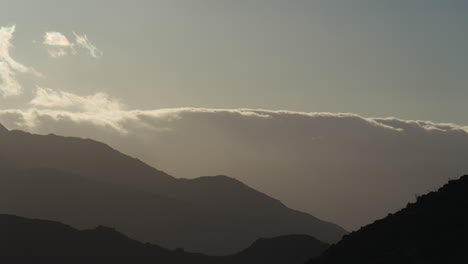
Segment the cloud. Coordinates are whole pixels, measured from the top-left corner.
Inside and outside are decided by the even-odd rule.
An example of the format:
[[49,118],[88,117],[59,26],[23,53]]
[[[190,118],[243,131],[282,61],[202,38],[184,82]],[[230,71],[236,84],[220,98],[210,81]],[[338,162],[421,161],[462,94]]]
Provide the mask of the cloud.
[[26,73],[27,72],[31,72],[36,75],[41,75],[31,68],[27,67],[13,59],[10,54],[10,50],[13,46],[12,43],[13,35],[16,29],[15,25],[8,27],[0,27],[0,93],[4,97],[14,96],[22,93],[22,89],[21,85],[17,81],[16,76],[16,72]]
[[0,61],[0,92],[3,96],[4,97],[15,96],[21,94],[22,90],[21,86],[16,79],[15,74],[8,64],[2,61]]
[[48,54],[52,57],[55,58],[65,56],[69,54],[69,52],[74,53],[76,52],[74,48],[74,44],[70,42],[66,36],[59,32],[51,31],[50,32],[46,32],[44,36],[43,44],[49,46],[47,50]]
[[179,177],[195,177],[205,175],[225,174],[236,177],[251,186],[278,198],[290,206],[342,225],[352,230],[398,209],[414,199],[415,194],[424,193],[444,183],[448,177],[455,177],[468,172],[468,128],[459,125],[393,118],[369,118],[347,113],[310,113],[248,109],[214,109],[186,108],[147,110],[125,110],[106,95],[80,96],[39,88],[33,108],[26,110],[0,110],[0,120],[7,128],[15,128],[43,134],[51,133],[97,139]]
[[35,119],[35,113],[47,113],[48,116],[58,119],[66,117],[75,122],[88,122],[94,125],[101,126],[105,126],[109,128],[122,133],[127,133],[122,128],[118,121],[121,117],[120,113],[122,113],[125,106],[118,100],[104,93],[98,93],[88,96],[81,96],[68,92],[47,88],[37,87],[35,95],[29,103],[38,109],[32,109],[25,114],[23,121],[25,126],[29,127],[33,127],[38,123]]
[[44,34],[44,41],[41,43],[49,47],[47,50],[47,52],[52,58],[56,58],[65,56],[69,54],[69,53],[76,54],[75,45],[76,44],[71,43],[65,35],[59,32],[53,31],[49,31]]
[[53,58],[62,57],[71,54],[76,55],[78,52],[76,48],[77,47],[84,49],[88,54],[90,56],[94,58],[99,58],[103,56],[103,52],[90,42],[86,34],[82,35],[78,35],[77,33],[73,32],[75,39],[75,43],[70,42],[66,36],[59,32],[51,31],[49,32],[45,32],[43,44],[48,46],[48,54]]
[[76,41],[76,45],[83,48],[87,50],[89,55],[94,58],[98,58],[102,57],[103,53],[101,50],[100,50],[90,42],[87,36],[88,35],[78,35],[77,33],[73,32],[74,36],[75,34]]
[[50,108],[72,108],[78,111],[93,112],[107,112],[120,111],[124,106],[117,100],[104,93],[99,93],[89,96],[80,96],[72,93],[46,88],[37,87],[35,97],[31,100],[30,104],[36,106]]
[[66,36],[59,32],[46,32],[44,36],[44,39],[43,44],[52,46],[69,47],[74,45],[68,40],[68,39]]
[[7,27],[1,27],[0,30],[0,61],[2,61],[8,64],[13,70],[21,72],[28,72],[29,70],[27,67],[16,61],[10,56],[10,50],[13,46],[11,42],[13,38],[13,34],[16,30],[16,26],[14,24],[13,26]]

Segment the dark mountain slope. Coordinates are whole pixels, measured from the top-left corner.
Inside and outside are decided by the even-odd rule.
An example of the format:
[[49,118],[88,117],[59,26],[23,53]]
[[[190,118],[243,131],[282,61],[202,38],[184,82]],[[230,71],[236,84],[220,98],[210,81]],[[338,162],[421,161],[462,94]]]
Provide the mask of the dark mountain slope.
[[144,244],[133,240],[109,228],[101,227],[91,230],[80,231],[57,222],[27,219],[9,215],[0,215],[0,263],[48,263],[52,264],[67,263],[78,263],[82,264],[97,263],[205,263],[217,263],[216,258],[212,258],[199,254],[195,254],[178,251],[172,251],[148,244]]
[[146,263],[157,263],[174,264],[178,263],[229,264],[269,263],[278,264],[299,264],[304,262],[304,258],[314,257],[324,251],[328,245],[307,236],[288,236],[269,239],[260,239],[247,249],[235,255],[223,257],[210,257],[205,255],[185,252],[181,250],[168,250],[154,245],[141,243],[125,236],[110,228],[102,227],[88,230],[80,231],[57,222],[28,219],[10,215],[0,215],[0,263],[47,263],[51,264],[60,263],[127,263],[131,264]]
[[0,133],[7,133],[8,131],[1,123],[0,126]]
[[[245,185],[236,180],[225,176],[207,177],[191,180],[175,178],[121,153],[104,144],[91,140],[50,135],[46,136],[34,135],[20,131],[0,132],[0,176],[9,171],[33,169],[40,167],[52,168],[96,182],[111,184],[124,185],[126,189],[131,189],[160,197],[165,197],[169,200],[192,206],[192,213],[181,214],[193,220],[193,224],[183,225],[183,233],[177,228],[182,220],[165,222],[168,230],[175,230],[167,240],[162,241],[160,236],[156,237],[154,232],[146,232],[152,228],[152,222],[129,218],[127,227],[133,226],[137,229],[118,228],[140,240],[154,242],[166,247],[180,246],[189,250],[219,255],[228,254],[239,250],[260,237],[272,237],[293,234],[308,234],[326,242],[336,242],[347,232],[336,225],[322,221],[310,215],[289,209],[280,202]],[[74,221],[67,212],[66,204],[62,204],[65,210],[55,205],[52,219],[63,220],[77,227],[102,224],[114,226],[114,222],[102,221],[92,214],[87,217],[77,217]],[[31,214],[21,214],[15,210],[12,202],[9,213],[32,217],[50,218],[43,215]],[[170,209],[138,206],[143,212],[162,211],[170,211]],[[106,207],[97,197],[93,209],[104,212]],[[34,200],[37,190],[33,188],[28,199]],[[200,236],[207,226],[214,232]],[[70,192],[81,198],[86,189],[82,189],[82,193]],[[122,202],[122,208],[129,207],[128,203]],[[75,207],[82,210],[82,206],[77,202]],[[59,192],[61,188],[57,185],[54,191]],[[203,219],[203,223],[197,223],[198,219]],[[41,203],[41,208],[48,205]],[[183,237],[185,243],[181,243]]]
[[381,220],[375,222],[351,234],[344,237],[342,241],[333,246],[311,264],[368,263],[451,263],[468,263],[468,176],[464,176],[457,180],[453,180],[435,192],[430,193],[418,198],[416,203],[409,204],[406,208]]
[[[22,170],[0,174],[0,212],[5,213],[44,219],[49,219],[67,223],[78,228],[90,228],[100,223],[117,228],[132,237],[142,241],[147,241],[170,248],[183,247],[192,251],[198,248],[209,248],[222,251],[226,246],[234,243],[243,248],[259,237],[274,234],[286,233],[294,228],[281,223],[285,218],[278,214],[278,219],[272,219],[267,222],[260,218],[246,217],[229,212],[201,206],[146,192],[135,190],[122,185],[95,182],[64,172],[54,169],[39,168]],[[309,219],[304,213],[304,226]],[[289,219],[290,223],[294,223],[295,219]]]
[[330,246],[312,237],[305,235],[288,235],[290,236],[285,236],[267,239],[263,238],[256,241],[248,248],[243,251],[228,258],[229,263],[255,264],[264,263],[286,263],[290,264],[297,263],[304,263],[312,257],[318,256],[326,250]]
[[229,217],[217,212],[187,203],[161,196],[131,189],[124,186],[95,182],[53,169],[29,169],[0,175],[0,212],[5,213],[64,222],[79,228],[90,228],[101,223],[105,225],[112,226],[141,241],[150,241],[170,248],[183,247],[192,248],[203,242],[207,244],[219,242],[220,233],[227,236],[234,236],[227,227],[233,227],[234,231],[240,232],[236,224],[231,221]]
[[14,168],[36,168],[41,167],[54,168],[86,177],[94,180],[128,185],[152,191],[156,188],[161,189],[165,188],[172,183],[176,183],[176,179],[163,172],[153,168],[138,160],[123,154],[102,143],[93,140],[68,137],[62,137],[50,134],[46,136],[32,134],[16,130],[0,134],[0,159],[9,161]]

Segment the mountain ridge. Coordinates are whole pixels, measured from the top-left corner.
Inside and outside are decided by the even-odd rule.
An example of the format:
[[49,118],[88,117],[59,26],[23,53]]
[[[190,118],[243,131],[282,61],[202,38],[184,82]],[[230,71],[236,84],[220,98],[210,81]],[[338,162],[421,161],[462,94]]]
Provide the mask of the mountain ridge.
[[0,133],[7,133],[9,130],[4,126],[0,123]]
[[309,264],[372,263],[380,263],[384,264],[397,263],[468,263],[468,210],[468,174],[456,180],[451,180],[436,191],[417,197],[417,202],[409,203],[406,207],[399,211],[364,227],[357,231],[344,236],[342,240],[328,249],[318,258],[309,262]]
[[[220,257],[188,252],[182,249],[169,250],[156,245],[141,242],[134,240],[112,228],[100,226],[91,229],[79,230],[58,222],[46,220],[31,219],[10,215],[0,215],[0,261],[8,263],[128,263],[155,263],[180,264],[184,263],[217,264],[248,264],[252,263],[297,264],[303,263],[304,258],[316,256],[329,246],[313,238],[303,235],[295,235],[258,240],[249,247],[236,254]],[[270,251],[279,248],[283,251]]]
[[[225,255],[239,250],[258,237],[268,237],[300,233],[311,235],[325,242],[336,242],[347,232],[337,225],[323,221],[311,215],[290,209],[280,202],[230,177],[225,176],[201,177],[193,180],[185,179],[177,179],[138,160],[117,151],[107,145],[94,140],[52,135],[36,135],[17,130],[0,135],[0,177],[8,178],[7,172],[20,172],[43,169],[38,173],[47,178],[47,169],[55,169],[61,172],[64,179],[78,177],[84,179],[80,183],[94,190],[94,195],[109,192],[121,201],[124,209],[135,214],[142,214],[131,210],[127,202],[118,198],[115,186],[125,187],[122,192],[135,204],[145,204],[149,207],[136,206],[144,212],[156,212],[163,209],[168,219],[157,219],[161,225],[168,226],[166,240],[162,241],[156,236],[149,237],[154,231],[150,224],[130,219],[133,224],[123,225],[120,229],[140,240],[152,242],[169,248],[184,247],[192,251],[208,253],[212,255]],[[66,197],[75,203],[77,208],[86,208],[78,202],[85,203],[98,214],[89,214],[89,219],[85,219],[65,206],[61,208],[41,192],[37,194],[48,202],[40,206],[51,210],[46,214],[28,206],[37,202],[32,196],[25,196],[21,216],[43,218],[67,222],[77,227],[101,224],[113,226],[113,220],[102,221],[95,216],[99,215],[99,206],[105,211],[105,206],[85,199],[82,194],[73,188],[77,187],[61,181],[69,192],[63,194],[58,186],[47,194],[58,198]],[[0,195],[9,196],[10,202],[17,195],[21,195],[26,187],[33,195],[41,185],[44,189],[44,184],[39,183],[35,186],[30,186],[25,182],[17,184],[17,194],[7,189]],[[178,209],[173,211],[150,206],[147,201],[138,203],[131,197],[144,197],[150,197],[160,204],[175,204]],[[178,213],[194,220],[185,225],[177,217]],[[13,206],[16,202],[5,205],[9,213],[16,214]],[[209,236],[201,234],[204,228],[211,231]],[[169,235],[169,230],[174,232],[174,240]],[[199,217],[202,210],[207,217]],[[185,230],[185,234],[177,231],[179,228]],[[81,221],[71,219],[71,214]],[[107,198],[108,203],[118,206]],[[49,179],[49,184],[53,185],[54,180]],[[187,208],[187,213],[183,213],[182,208]],[[117,214],[119,210],[115,209],[112,214]],[[190,242],[182,244],[183,239]],[[69,212],[65,214],[60,211]]]

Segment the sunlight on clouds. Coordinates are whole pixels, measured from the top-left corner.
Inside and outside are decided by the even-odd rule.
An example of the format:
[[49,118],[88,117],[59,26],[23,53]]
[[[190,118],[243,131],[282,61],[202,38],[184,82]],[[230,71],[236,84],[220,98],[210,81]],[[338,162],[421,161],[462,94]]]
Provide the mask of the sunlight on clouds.
[[70,52],[74,54],[76,53],[75,49],[74,48],[74,44],[70,42],[66,36],[59,32],[55,32],[51,31],[52,32],[46,32],[44,36],[44,39],[43,44],[48,46],[51,47],[47,50],[49,55],[54,58],[65,56]]
[[22,94],[22,89],[21,85],[17,82],[16,77],[16,72],[31,72],[36,75],[40,75],[39,73],[33,70],[14,60],[10,55],[10,50],[13,46],[11,42],[13,38],[13,35],[16,29],[15,25],[8,27],[1,27],[0,30],[0,93],[4,96],[2,97],[7,97]]
[[94,58],[100,58],[103,54],[103,52],[90,42],[87,35],[79,35],[74,32],[73,33],[75,37],[75,43],[70,42],[67,37],[63,34],[59,32],[50,31],[45,33],[44,38],[43,44],[49,46],[48,50],[48,54],[53,58],[62,57],[70,54],[76,55],[78,52],[75,47],[79,47],[87,51],[88,55]]
[[10,56],[10,48],[13,47],[11,41],[13,38],[13,34],[16,30],[16,26],[14,24],[13,26],[7,27],[1,27],[0,30],[0,61],[3,61],[7,63],[10,67],[16,71],[22,72],[26,72],[30,70],[27,67],[16,61]]
[[66,36],[59,32],[46,32],[44,38],[43,44],[53,46],[67,46],[65,47],[72,46],[72,45]]
[[49,108],[66,108],[78,111],[93,112],[108,112],[121,111],[123,105],[117,100],[104,93],[98,93],[88,96],[80,96],[72,93],[45,88],[37,87],[35,97],[31,100],[30,104],[35,106]]
[[[119,120],[128,114],[123,111],[124,105],[117,100],[104,93],[98,93],[87,96],[82,96],[67,92],[48,88],[37,87],[34,98],[30,101],[30,105],[35,107],[21,112],[22,118],[17,123],[25,127],[33,128],[39,124],[42,114],[45,113],[48,118],[59,119],[65,118],[73,122],[90,124],[101,127],[106,127],[125,135],[128,132],[120,125]],[[19,114],[16,110],[10,111],[7,110],[2,113]]]
[[11,70],[7,63],[0,61],[0,93],[2,93],[3,97],[6,97],[13,96],[21,94],[22,90],[21,86],[17,81],[15,77],[15,73]]
[[[62,135],[96,139],[180,177],[224,174],[232,176],[281,200],[292,207],[315,214],[353,229],[379,218],[403,206],[414,197],[414,193],[421,193],[446,181],[445,177],[468,171],[468,128],[452,124],[440,124],[427,121],[405,120],[394,118],[368,118],[348,113],[310,113],[253,109],[223,109],[189,108],[143,110],[122,110],[121,105],[105,94],[81,96],[66,92],[39,88],[30,109],[0,110],[0,123],[11,129],[19,129],[42,134],[54,133]],[[349,214],[349,208],[353,208],[354,214]]]
[[74,32],[73,33],[75,36],[76,40],[76,44],[81,47],[87,50],[90,56],[94,58],[98,58],[102,56],[103,54],[104,53],[100,50],[90,42],[87,36],[88,35],[79,35]]

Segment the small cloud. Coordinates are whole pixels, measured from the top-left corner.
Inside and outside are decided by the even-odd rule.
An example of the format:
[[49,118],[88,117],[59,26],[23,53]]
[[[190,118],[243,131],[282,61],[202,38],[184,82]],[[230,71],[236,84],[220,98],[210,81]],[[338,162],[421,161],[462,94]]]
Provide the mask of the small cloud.
[[76,54],[74,47],[75,44],[71,43],[65,35],[59,32],[51,31],[50,32],[46,32],[44,36],[43,44],[49,46],[49,47],[47,51],[49,55],[53,58],[62,57],[67,55],[71,52],[72,54]]
[[103,52],[90,42],[87,35],[79,35],[74,32],[73,33],[75,37],[75,43],[71,42],[65,35],[59,32],[53,31],[45,32],[43,44],[48,46],[48,53],[52,58],[56,58],[65,56],[70,54],[75,55],[78,53],[76,47],[80,47],[87,51],[90,56],[94,58],[100,58],[103,54]]
[[69,47],[74,45],[68,40],[68,39],[66,36],[59,32],[46,32],[44,38],[43,44],[52,46],[56,46]]
[[100,50],[90,42],[87,36],[88,35],[79,35],[74,32],[72,33],[75,35],[76,41],[76,45],[77,45],[87,50],[90,56],[94,58],[100,58],[103,54],[104,53]]

